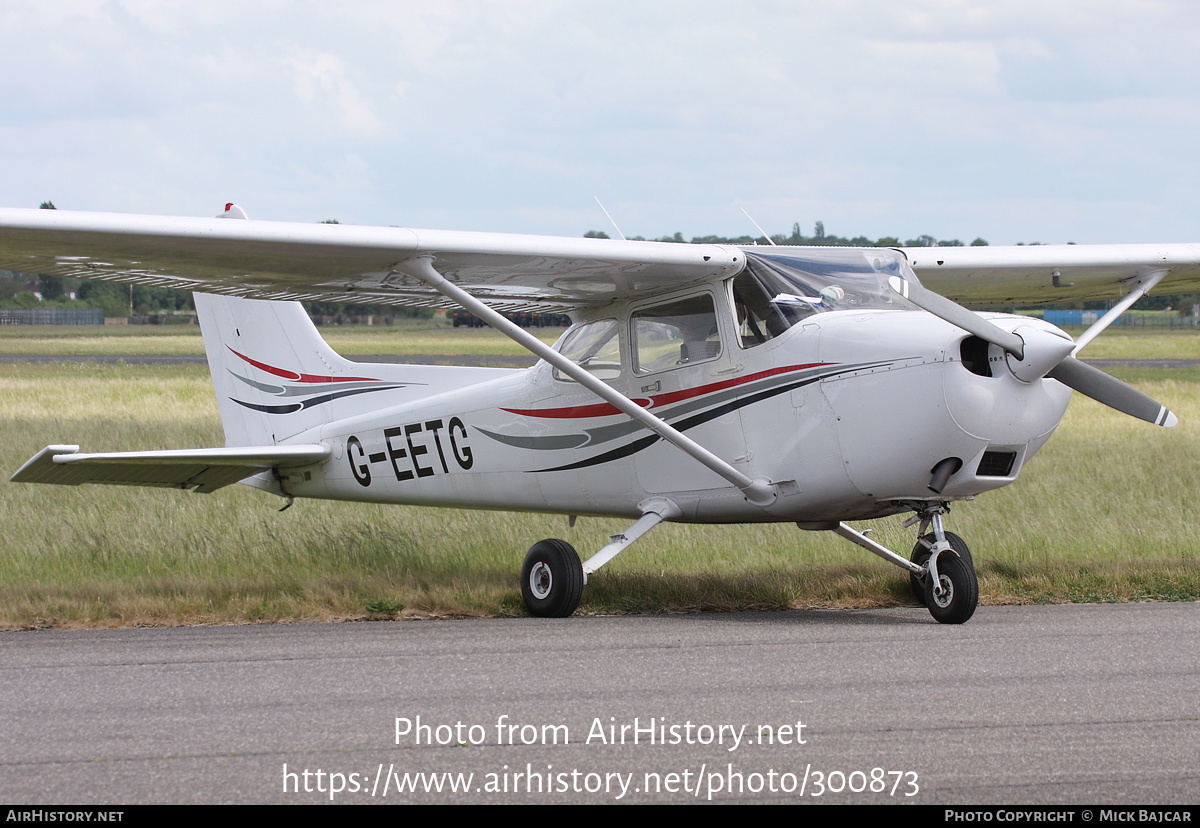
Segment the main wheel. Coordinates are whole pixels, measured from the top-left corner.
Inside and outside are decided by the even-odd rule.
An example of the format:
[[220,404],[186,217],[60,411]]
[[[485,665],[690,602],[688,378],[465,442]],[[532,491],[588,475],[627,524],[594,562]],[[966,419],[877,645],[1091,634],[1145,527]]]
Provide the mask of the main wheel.
[[585,583],[583,568],[576,550],[567,542],[557,539],[545,539],[535,544],[528,552],[521,572],[521,588],[524,601],[531,615],[542,617],[566,617],[571,615],[579,605]]
[[[937,542],[934,533],[928,533],[921,538],[914,547],[910,558],[912,562],[920,566],[924,566],[931,555],[932,546]],[[946,531],[945,535],[953,550],[973,568],[973,561],[969,548],[963,539],[955,533]],[[925,593],[925,579],[910,572],[910,585],[914,599],[921,605],[926,606]]]
[[944,591],[942,595],[935,595],[932,579],[928,579],[925,588],[925,603],[934,619],[940,623],[951,624],[962,624],[973,615],[978,603],[978,586],[976,574],[972,562],[969,558],[950,555],[940,555],[938,561],[938,576]]

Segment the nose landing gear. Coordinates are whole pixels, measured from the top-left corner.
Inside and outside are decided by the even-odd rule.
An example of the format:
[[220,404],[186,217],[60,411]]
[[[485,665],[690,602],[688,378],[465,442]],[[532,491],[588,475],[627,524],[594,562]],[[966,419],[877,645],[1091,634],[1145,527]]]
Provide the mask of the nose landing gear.
[[920,522],[920,537],[912,552],[911,561],[906,559],[843,523],[831,528],[838,534],[908,571],[910,575],[910,587],[917,601],[928,608],[933,618],[940,623],[962,624],[972,616],[978,604],[978,582],[971,554],[962,537],[944,530],[942,516],[948,509],[947,505],[939,503],[923,504],[916,506],[916,514],[903,524],[906,528]]
[[913,550],[911,562],[922,568],[920,572],[910,572],[910,586],[918,602],[926,606],[934,618],[942,623],[963,623],[973,615],[978,603],[978,583],[972,557],[967,544],[960,536],[944,530],[942,515],[949,509],[944,504],[932,504],[919,509],[915,515],[903,524],[906,528],[919,521],[919,539]]

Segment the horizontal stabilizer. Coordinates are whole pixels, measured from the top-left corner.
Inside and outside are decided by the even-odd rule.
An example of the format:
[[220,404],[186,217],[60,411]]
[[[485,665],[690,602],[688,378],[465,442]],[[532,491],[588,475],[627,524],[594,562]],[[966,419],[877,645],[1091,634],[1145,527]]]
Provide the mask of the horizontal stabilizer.
[[208,493],[268,469],[310,465],[324,461],[332,454],[329,446],[311,445],[260,446],[90,454],[78,453],[80,447],[72,445],[51,445],[42,450],[13,475],[11,481],[68,485],[90,483],[190,489],[200,493]]

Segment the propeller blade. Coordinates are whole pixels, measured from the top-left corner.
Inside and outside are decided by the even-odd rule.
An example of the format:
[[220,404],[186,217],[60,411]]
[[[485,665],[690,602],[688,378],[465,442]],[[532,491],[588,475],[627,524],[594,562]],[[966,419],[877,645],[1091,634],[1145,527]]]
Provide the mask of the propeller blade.
[[1067,357],[1046,374],[1047,378],[1055,379],[1073,389],[1099,402],[1129,415],[1163,427],[1173,427],[1178,421],[1176,415],[1164,406],[1126,383],[1073,357]]
[[923,287],[919,283],[896,276],[891,276],[888,281],[892,289],[924,310],[992,344],[996,345],[1019,359],[1023,359],[1024,343],[1020,336],[1002,329],[970,310],[938,294]]

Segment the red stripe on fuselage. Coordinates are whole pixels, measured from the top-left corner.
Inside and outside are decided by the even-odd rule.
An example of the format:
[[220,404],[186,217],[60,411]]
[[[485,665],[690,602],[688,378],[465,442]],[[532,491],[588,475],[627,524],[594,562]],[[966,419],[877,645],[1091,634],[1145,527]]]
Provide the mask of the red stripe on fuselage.
[[[545,418],[586,418],[608,416],[621,413],[615,406],[607,403],[551,409],[532,410],[500,409],[507,412],[525,416]],[[643,408],[650,408],[653,404],[653,400],[644,398],[635,398],[631,400]]]
[[303,374],[274,367],[248,357],[227,346],[231,352],[248,363],[270,374],[287,379],[304,383],[332,383],[354,381],[380,381],[374,378],[358,377],[337,377]]
[[[782,367],[760,372],[743,377],[655,396],[649,399],[639,398],[632,399],[635,403],[644,408],[653,408],[711,393],[769,377],[800,370],[829,365],[833,363],[813,363]],[[507,412],[524,416],[544,418],[584,418],[610,416],[621,413],[615,406],[606,403],[581,406],[537,410],[501,409]]]

